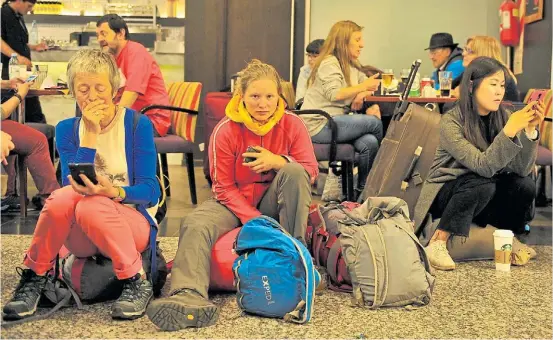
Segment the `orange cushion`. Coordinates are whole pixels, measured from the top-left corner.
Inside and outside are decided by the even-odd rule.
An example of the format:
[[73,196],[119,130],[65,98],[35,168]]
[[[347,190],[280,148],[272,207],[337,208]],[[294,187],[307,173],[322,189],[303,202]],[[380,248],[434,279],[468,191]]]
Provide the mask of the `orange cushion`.
[[[169,84],[168,89],[170,104],[172,106],[198,111],[200,101],[200,97],[202,88],[202,84],[198,82],[175,82]],[[196,122],[197,122],[197,115],[174,111],[172,114],[172,129],[173,133],[191,142],[194,142]]]
[[[545,102],[546,110],[546,117],[552,118],[552,89],[530,89],[527,94],[524,100],[524,104],[535,100],[541,95],[540,99]],[[553,139],[552,135],[553,131],[553,123],[548,121],[544,121],[540,127],[540,145],[541,145],[553,152]]]

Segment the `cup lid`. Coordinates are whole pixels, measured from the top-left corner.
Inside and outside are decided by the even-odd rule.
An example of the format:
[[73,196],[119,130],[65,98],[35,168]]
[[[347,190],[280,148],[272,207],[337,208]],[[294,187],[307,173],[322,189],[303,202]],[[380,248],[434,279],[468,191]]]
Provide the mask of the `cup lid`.
[[514,233],[511,230],[497,229],[494,233],[493,235],[499,237],[514,237]]

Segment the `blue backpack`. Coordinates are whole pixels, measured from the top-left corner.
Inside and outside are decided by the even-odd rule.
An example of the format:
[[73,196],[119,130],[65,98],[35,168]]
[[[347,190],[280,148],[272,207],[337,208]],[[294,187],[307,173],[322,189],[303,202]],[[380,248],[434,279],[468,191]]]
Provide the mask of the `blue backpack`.
[[249,313],[270,317],[282,318],[286,321],[297,323],[305,323],[310,320],[313,308],[315,290],[322,278],[313,265],[312,258],[307,249],[301,242],[294,238],[281,227],[278,222],[269,217],[262,216],[253,219],[244,224],[237,237],[234,248],[239,257],[234,261],[233,268],[237,290],[237,303],[242,310]]

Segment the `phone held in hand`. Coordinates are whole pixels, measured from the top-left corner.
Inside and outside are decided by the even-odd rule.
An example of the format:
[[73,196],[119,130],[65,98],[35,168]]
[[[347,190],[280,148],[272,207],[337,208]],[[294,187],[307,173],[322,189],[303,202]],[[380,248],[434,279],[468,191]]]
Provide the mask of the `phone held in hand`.
[[28,83],[33,81],[39,76],[35,74],[33,74],[31,75],[27,78],[25,82]]
[[93,163],[69,163],[68,165],[72,177],[79,185],[86,186],[85,184],[79,175],[82,174],[86,176],[94,185],[99,184],[96,177],[95,168]]
[[[257,150],[251,146],[248,146],[246,152],[251,153],[258,153],[261,152]],[[253,157],[245,157],[244,159],[244,163],[249,163],[255,161],[255,158]]]

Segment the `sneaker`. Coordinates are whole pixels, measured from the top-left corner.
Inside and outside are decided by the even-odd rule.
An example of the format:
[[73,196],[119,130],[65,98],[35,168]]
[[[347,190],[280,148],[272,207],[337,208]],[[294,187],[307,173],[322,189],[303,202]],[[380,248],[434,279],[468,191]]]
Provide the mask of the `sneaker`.
[[[16,195],[9,195],[1,199],[1,210],[2,212],[12,210],[20,210],[20,197]],[[29,204],[29,200],[27,198],[26,202],[27,206]]]
[[218,320],[219,310],[217,306],[194,290],[188,289],[183,289],[173,292],[170,297],[154,300],[147,309],[147,315],[151,322],[164,331],[175,331],[186,328],[192,327],[199,328],[213,325]]
[[153,287],[150,281],[142,278],[140,274],[138,274],[128,279],[124,280],[123,289],[120,297],[113,303],[111,314],[113,319],[135,319],[143,316],[150,301],[153,297]]
[[447,248],[446,241],[442,241],[436,240],[428,245],[425,249],[430,263],[433,267],[439,270],[451,270],[455,269],[455,263],[449,254]]
[[3,307],[4,319],[9,320],[20,319],[32,315],[36,312],[39,301],[48,279],[47,276],[38,276],[35,272],[30,269],[24,269],[17,267],[17,271],[21,278],[19,283],[15,290],[13,298]]

